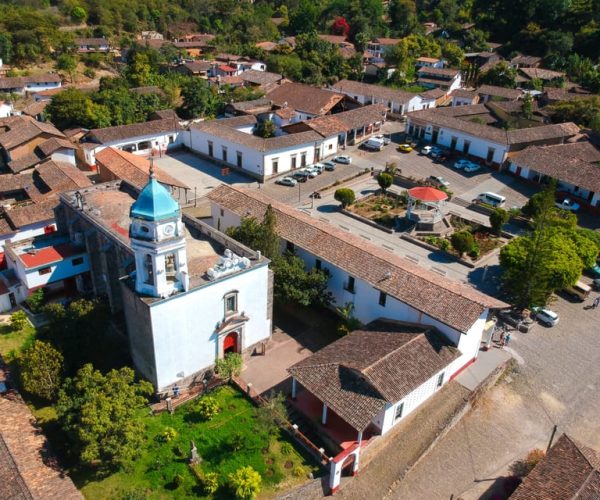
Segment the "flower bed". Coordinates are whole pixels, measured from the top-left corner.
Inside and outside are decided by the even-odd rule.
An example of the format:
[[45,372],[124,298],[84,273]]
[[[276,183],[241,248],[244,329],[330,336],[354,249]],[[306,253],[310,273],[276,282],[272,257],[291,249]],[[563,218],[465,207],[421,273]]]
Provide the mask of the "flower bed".
[[347,210],[388,228],[394,228],[396,217],[403,216],[406,210],[406,201],[405,197],[388,193],[386,194],[374,194],[358,200],[352,205],[346,208]]

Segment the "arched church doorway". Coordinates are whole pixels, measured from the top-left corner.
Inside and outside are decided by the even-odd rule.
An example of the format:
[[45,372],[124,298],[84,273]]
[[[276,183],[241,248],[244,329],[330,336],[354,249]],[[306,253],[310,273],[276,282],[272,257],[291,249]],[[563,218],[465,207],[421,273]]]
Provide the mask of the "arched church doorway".
[[230,353],[235,353],[239,352],[238,347],[238,332],[231,332],[224,338],[223,345],[223,355]]

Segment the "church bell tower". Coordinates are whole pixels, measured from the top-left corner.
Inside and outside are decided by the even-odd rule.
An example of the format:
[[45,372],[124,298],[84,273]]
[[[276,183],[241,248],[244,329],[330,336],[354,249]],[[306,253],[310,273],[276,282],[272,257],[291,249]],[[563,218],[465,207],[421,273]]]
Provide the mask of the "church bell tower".
[[179,205],[172,197],[166,188],[157,181],[151,164],[149,180],[132,206],[130,212],[131,221],[129,233],[132,249],[135,255],[135,289],[140,294],[164,298],[178,291],[186,291],[189,287],[189,278],[187,268],[185,233]]

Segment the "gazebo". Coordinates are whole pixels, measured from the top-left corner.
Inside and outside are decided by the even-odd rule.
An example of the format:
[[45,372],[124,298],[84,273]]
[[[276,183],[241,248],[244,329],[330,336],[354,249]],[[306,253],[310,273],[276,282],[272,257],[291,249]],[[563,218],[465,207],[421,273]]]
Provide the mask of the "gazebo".
[[418,226],[432,228],[436,224],[442,221],[444,216],[442,209],[448,197],[446,193],[440,190],[430,187],[415,187],[407,191],[408,195],[408,204],[406,214],[406,218],[418,224]]

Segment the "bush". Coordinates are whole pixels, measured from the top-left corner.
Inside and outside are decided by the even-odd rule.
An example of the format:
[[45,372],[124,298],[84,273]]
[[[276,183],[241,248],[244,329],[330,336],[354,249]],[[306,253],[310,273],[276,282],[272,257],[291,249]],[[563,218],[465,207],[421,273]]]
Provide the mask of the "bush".
[[37,313],[41,311],[43,305],[45,300],[44,293],[43,289],[39,289],[34,292],[27,298],[26,302],[29,308],[33,313]]
[[207,472],[202,475],[202,480],[201,480],[203,492],[206,495],[213,495],[218,490],[219,486],[219,477],[217,473],[213,472]]
[[214,417],[219,413],[221,409],[216,399],[210,396],[204,396],[199,400],[198,405],[198,411],[202,419],[206,420],[210,420]]
[[87,78],[93,79],[95,78],[96,74],[95,70],[91,68],[85,68],[83,72],[84,76],[89,77]]
[[257,496],[260,490],[262,479],[259,473],[250,466],[240,467],[236,472],[229,474],[228,478],[230,483],[230,486],[236,498],[242,500],[252,500]]
[[299,465],[298,465],[294,467],[292,471],[293,476],[299,478],[304,477],[308,474],[307,473],[304,467]]
[[343,209],[350,205],[353,204],[356,198],[353,190],[349,188],[340,188],[335,191],[334,196],[335,200],[341,203]]
[[182,486],[184,482],[184,476],[178,473],[176,474],[175,475],[173,481],[175,488],[178,488]]
[[377,176],[377,181],[383,193],[386,193],[387,189],[393,184],[393,177],[390,173],[382,172]]
[[23,329],[28,324],[28,320],[27,316],[24,311],[17,311],[10,316],[10,321],[9,323],[12,331],[19,331]]
[[285,455],[290,455],[294,452],[294,448],[293,447],[290,443],[286,442],[284,442],[283,444],[282,442],[280,449],[282,454]]
[[469,255],[472,259],[476,259],[479,258],[481,252],[480,251],[480,247],[476,244],[474,244],[474,245],[469,253]]
[[165,428],[161,434],[161,439],[165,442],[170,442],[177,438],[178,434],[176,430],[174,428],[170,427],[165,427]]
[[440,238],[439,243],[439,248],[443,251],[449,251],[450,247],[450,241],[444,238]]
[[243,360],[240,354],[236,353],[228,353],[223,358],[216,361],[215,368],[216,373],[222,378],[226,379],[230,379],[240,374],[243,364]]
[[496,208],[489,216],[490,223],[493,231],[498,235],[501,233],[503,225],[507,223],[511,215],[505,210],[501,208]]
[[460,231],[452,234],[451,239],[452,245],[461,257],[466,253],[470,252],[474,249],[475,241],[473,235],[468,231]]

